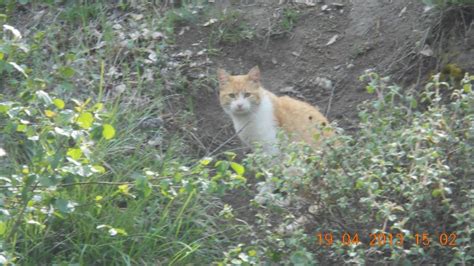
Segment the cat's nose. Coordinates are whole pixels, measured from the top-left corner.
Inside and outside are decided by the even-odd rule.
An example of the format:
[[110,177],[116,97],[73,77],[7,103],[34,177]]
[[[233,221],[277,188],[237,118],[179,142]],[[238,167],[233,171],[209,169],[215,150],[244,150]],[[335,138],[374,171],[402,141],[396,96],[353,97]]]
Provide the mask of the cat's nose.
[[239,103],[238,105],[237,103],[237,108],[240,109],[242,109],[243,105],[244,104]]

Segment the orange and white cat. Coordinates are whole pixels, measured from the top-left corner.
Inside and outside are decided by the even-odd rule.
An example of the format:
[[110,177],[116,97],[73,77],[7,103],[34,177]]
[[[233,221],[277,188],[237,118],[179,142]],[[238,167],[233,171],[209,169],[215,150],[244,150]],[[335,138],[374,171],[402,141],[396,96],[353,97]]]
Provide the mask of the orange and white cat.
[[328,124],[328,120],[314,107],[307,103],[292,98],[287,96],[279,97],[262,87],[260,81],[260,69],[256,66],[251,69],[247,75],[231,75],[222,69],[217,69],[217,74],[220,88],[219,93],[220,103],[224,110],[232,119],[236,131],[241,140],[247,145],[251,147],[256,143],[260,143],[264,151],[271,154],[277,154],[278,150],[276,146],[278,132],[281,128],[292,141],[303,141],[314,147],[318,146],[320,141],[317,141],[315,136],[326,137],[333,135],[333,131],[321,130]]

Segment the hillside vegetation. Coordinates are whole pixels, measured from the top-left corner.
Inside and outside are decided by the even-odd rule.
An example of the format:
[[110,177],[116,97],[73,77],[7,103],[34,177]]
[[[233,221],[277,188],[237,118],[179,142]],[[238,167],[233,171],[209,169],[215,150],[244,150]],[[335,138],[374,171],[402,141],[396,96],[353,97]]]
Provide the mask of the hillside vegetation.
[[[235,135],[213,117],[225,117],[222,112],[203,115],[217,85],[213,60],[229,60],[230,52],[248,49],[249,43],[280,45],[282,39],[290,42],[299,20],[309,17],[305,10],[290,3],[279,9],[281,15],[264,36],[232,6],[223,8],[207,1],[184,1],[179,5],[141,1],[24,1],[0,0],[0,190],[0,263],[7,265],[257,265],[404,264],[473,265],[474,261],[472,241],[474,234],[474,75],[468,71],[474,66],[447,62],[448,55],[436,62],[433,55],[417,62],[418,74],[406,79],[392,78],[376,69],[361,70],[359,80],[350,81],[361,90],[351,92],[357,105],[352,108],[353,119],[340,125],[333,123],[338,136],[325,140],[319,151],[283,140],[281,146],[286,158],[280,163],[260,151],[246,153],[235,142]],[[471,42],[473,9],[470,1],[423,1],[431,13],[441,18],[450,12],[460,12],[464,20],[449,25],[463,25],[464,42]],[[430,49],[445,49],[435,38],[446,21],[440,19]],[[327,97],[326,114],[339,94],[333,90],[322,93]],[[205,46],[201,51],[179,50],[190,42]],[[361,48],[353,57],[354,62],[369,51]],[[217,123],[204,128],[207,119]],[[206,35],[206,39],[193,39],[200,34]],[[401,80],[414,82],[397,86]],[[287,89],[300,98],[302,93]]]

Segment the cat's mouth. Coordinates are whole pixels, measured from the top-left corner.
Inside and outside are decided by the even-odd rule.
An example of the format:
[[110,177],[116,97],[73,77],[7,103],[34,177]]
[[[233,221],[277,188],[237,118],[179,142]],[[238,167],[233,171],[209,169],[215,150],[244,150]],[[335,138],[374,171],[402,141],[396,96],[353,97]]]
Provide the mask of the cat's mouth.
[[231,111],[233,112],[232,113],[235,115],[245,115],[249,113],[251,111],[247,109],[235,109]]

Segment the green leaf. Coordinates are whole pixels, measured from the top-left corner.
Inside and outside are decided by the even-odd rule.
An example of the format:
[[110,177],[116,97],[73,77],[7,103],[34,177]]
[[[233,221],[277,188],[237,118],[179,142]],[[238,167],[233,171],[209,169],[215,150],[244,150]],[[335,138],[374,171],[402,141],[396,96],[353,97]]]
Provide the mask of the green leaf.
[[59,70],[59,71],[61,75],[62,76],[66,78],[70,78],[74,76],[75,72],[75,71],[72,67],[66,66],[68,67],[61,67]]
[[41,176],[40,176],[38,180],[42,186],[46,186],[47,187],[55,185],[56,181],[55,183],[53,177],[51,177],[47,175],[43,175]]
[[371,94],[375,92],[375,88],[373,86],[369,85],[365,87],[367,88],[366,89],[369,94]]
[[74,206],[76,205],[67,200],[60,198],[58,199],[56,199],[55,204],[56,208],[62,213],[66,213],[64,214],[70,213],[74,211]]
[[92,170],[102,174],[106,172],[106,170],[103,166],[99,165],[93,165],[92,168]]
[[6,113],[10,108],[10,106],[4,103],[0,103],[0,113]]
[[85,129],[89,129],[91,127],[94,120],[94,119],[93,115],[89,112],[83,112],[85,113],[81,113],[77,119],[77,124],[81,127]]
[[0,222],[0,236],[3,236],[5,234],[6,230],[6,226],[5,222]]
[[212,161],[212,158],[210,157],[207,157],[203,158],[200,162],[201,165],[206,166]]
[[16,130],[18,132],[26,132],[27,130],[27,125],[23,124],[18,124]]
[[58,98],[57,98],[53,100],[54,105],[59,109],[63,109],[65,106],[65,105],[64,101]]
[[3,60],[4,56],[4,53],[2,52],[0,52],[0,60]]
[[218,173],[225,174],[225,173],[229,167],[229,163],[226,161],[217,161],[215,164],[216,169]]
[[122,184],[124,185],[120,185],[118,186],[118,190],[120,193],[127,194],[128,194],[129,188],[128,184]]
[[470,84],[464,84],[463,87],[464,92],[466,93],[470,93],[472,90],[472,85]]
[[23,68],[14,62],[8,62],[8,64],[9,64],[14,67],[14,68],[20,72],[26,77],[28,77],[28,76]]
[[49,95],[49,94],[42,90],[38,90],[37,92],[36,90],[36,95],[45,105],[49,105],[53,104],[53,102]]
[[55,127],[54,130],[55,133],[61,135],[69,137],[71,134],[70,130],[65,130],[61,128],[57,127]]
[[251,257],[255,257],[257,255],[257,251],[252,249],[253,250],[250,250],[248,251],[248,255]]
[[92,107],[94,111],[98,112],[102,110],[104,106],[103,103],[99,103],[101,102],[94,104],[94,106]]
[[67,152],[67,156],[71,157],[72,159],[76,160],[80,159],[83,153],[82,153],[81,149],[77,148],[69,148]]
[[360,189],[364,187],[365,183],[362,179],[358,179],[356,182],[355,187],[356,189]]
[[147,197],[151,195],[152,191],[151,185],[150,185],[146,176],[138,176],[135,181],[135,186],[142,196],[146,198]]
[[102,133],[103,137],[107,140],[112,139],[115,135],[115,130],[113,126],[109,124],[104,124]]
[[242,165],[235,162],[231,162],[230,165],[231,167],[237,174],[242,176],[245,173],[245,169],[243,165],[242,167]]
[[434,197],[438,197],[442,195],[442,190],[440,189],[434,189],[432,192],[432,196]]
[[290,257],[290,261],[294,264],[292,265],[307,265],[311,264],[312,260],[312,257],[310,253],[301,250],[299,251],[293,252]]
[[74,61],[76,59],[76,55],[72,53],[68,53],[66,56],[66,60],[70,61]]
[[48,110],[46,110],[44,111],[46,116],[51,118],[52,117],[56,116],[56,113],[54,111]]

